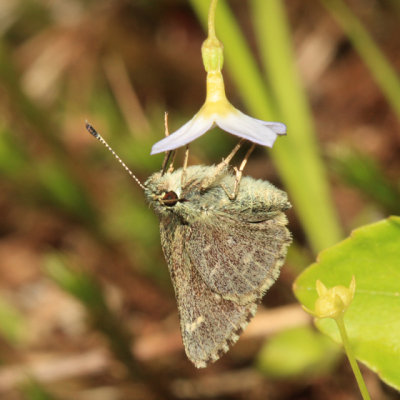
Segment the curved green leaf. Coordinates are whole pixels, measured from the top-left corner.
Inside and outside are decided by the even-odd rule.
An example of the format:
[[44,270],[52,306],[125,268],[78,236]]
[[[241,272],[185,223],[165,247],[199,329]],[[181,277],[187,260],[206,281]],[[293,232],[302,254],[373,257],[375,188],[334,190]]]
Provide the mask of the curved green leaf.
[[[349,238],[321,253],[317,263],[311,265],[299,276],[294,284],[294,292],[301,303],[312,311],[317,297],[315,286],[316,279],[321,280],[328,288],[338,285],[348,286],[354,274],[356,281],[356,292],[352,303],[344,316],[345,324],[351,344],[357,358],[379,374],[384,381],[400,390],[400,228],[400,217],[392,217],[385,220],[355,230]],[[330,319],[324,319],[315,321],[318,328],[336,341],[340,342],[338,330],[334,321]]]

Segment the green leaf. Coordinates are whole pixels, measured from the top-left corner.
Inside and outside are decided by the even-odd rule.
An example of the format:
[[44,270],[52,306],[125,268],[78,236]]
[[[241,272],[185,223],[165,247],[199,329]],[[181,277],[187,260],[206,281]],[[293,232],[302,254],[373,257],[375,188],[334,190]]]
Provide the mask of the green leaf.
[[306,326],[285,331],[268,340],[261,350],[258,359],[257,364],[260,370],[264,373],[275,378],[282,378],[308,376],[320,376],[332,370],[339,356],[338,347],[331,340]]
[[[308,267],[297,279],[294,284],[294,292],[301,303],[306,307],[313,310],[317,296],[315,285],[317,279],[321,280],[328,288],[338,285],[348,286],[354,274],[356,282],[356,290],[354,299],[344,316],[344,320],[350,341],[356,357],[376,372],[387,383],[400,390],[400,244],[400,217],[396,216],[355,230],[349,238],[321,253],[317,262]],[[335,322],[331,319],[324,319],[315,321],[318,328],[336,341],[340,342],[339,334]]]

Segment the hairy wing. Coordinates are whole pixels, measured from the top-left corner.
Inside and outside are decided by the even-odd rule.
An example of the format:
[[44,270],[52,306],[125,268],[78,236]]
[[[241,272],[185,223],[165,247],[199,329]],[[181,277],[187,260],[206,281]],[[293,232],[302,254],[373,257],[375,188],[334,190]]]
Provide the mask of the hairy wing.
[[[259,222],[274,218],[291,207],[290,203],[285,192],[277,188],[267,181],[256,180],[250,177],[245,177],[241,180],[238,193],[235,201],[230,200],[226,194],[225,190],[232,192],[235,184],[235,178],[231,175],[225,175],[219,187],[214,189],[215,200],[208,199],[206,203],[217,205],[216,209],[219,213],[239,221],[252,222]],[[212,193],[205,193],[204,196],[210,196]]]
[[291,236],[285,225],[287,221],[286,216],[281,212],[271,219],[259,222],[250,222],[231,219],[224,215],[215,214],[212,218],[203,219],[191,224],[190,236],[185,245],[192,265],[194,265],[205,284],[214,292],[221,295],[223,299],[230,300],[242,305],[249,304],[261,299],[265,292],[274,282],[278,276],[286,254],[287,248],[291,241]]
[[160,226],[162,244],[174,287],[179,311],[182,336],[186,353],[189,359],[199,368],[205,367],[208,363],[218,360],[220,356],[228,351],[230,346],[238,340],[240,334],[254,315],[257,307],[255,303],[244,305],[237,304],[236,302],[224,299],[208,287],[193,264],[190,255],[191,249],[188,250],[187,245],[190,240],[191,228],[186,225],[175,224],[170,221],[164,221]]

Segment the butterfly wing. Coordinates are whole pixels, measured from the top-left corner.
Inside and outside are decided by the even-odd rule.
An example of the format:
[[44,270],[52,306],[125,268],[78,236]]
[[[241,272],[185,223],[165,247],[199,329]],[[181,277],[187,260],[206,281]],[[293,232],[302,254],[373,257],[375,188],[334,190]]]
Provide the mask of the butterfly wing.
[[[285,226],[287,221],[283,211],[290,207],[285,194],[268,183],[245,177],[241,182],[239,194],[235,201],[231,201],[224,190],[234,184],[234,177],[227,174],[221,177],[220,181],[203,192],[198,191],[198,184],[192,184],[188,172],[187,180],[181,194],[186,201],[177,204],[174,209],[161,213],[161,241],[172,279],[178,304],[183,341],[188,358],[198,367],[205,367],[209,362],[217,360],[238,339],[241,332],[255,313],[258,302],[277,277],[291,239],[290,234]],[[203,175],[209,175],[209,170],[203,171]]]
[[172,219],[161,221],[160,227],[162,247],[167,261],[175,291],[179,311],[182,337],[186,353],[189,359],[199,368],[205,367],[209,363],[217,360],[223,354],[229,350],[229,346],[237,341],[241,332],[255,314],[257,306],[253,303],[242,305],[223,298],[217,293],[209,288],[200,275],[197,268],[193,265],[187,245],[192,239],[193,229],[187,225],[182,225]]
[[281,213],[270,219],[254,223],[245,221],[235,220],[222,215],[215,215],[211,218],[202,220],[191,224],[191,231],[190,238],[185,245],[188,256],[207,287],[227,300],[231,300],[239,304],[245,305],[260,300],[266,291],[274,282],[277,278],[285,257],[287,248],[291,241],[290,233],[285,226],[287,217]]

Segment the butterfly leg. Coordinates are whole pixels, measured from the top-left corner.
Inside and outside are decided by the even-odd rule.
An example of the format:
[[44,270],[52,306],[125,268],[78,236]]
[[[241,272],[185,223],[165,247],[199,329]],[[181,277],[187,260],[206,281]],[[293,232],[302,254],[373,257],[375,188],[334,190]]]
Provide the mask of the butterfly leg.
[[200,186],[200,190],[203,191],[206,189],[213,183],[223,170],[227,167],[234,156],[240,148],[244,141],[244,139],[241,139],[228,156],[224,159],[216,166],[215,173],[211,176],[206,177],[202,182]]
[[227,193],[229,198],[232,200],[236,199],[239,189],[240,182],[242,177],[243,171],[251,154],[254,150],[255,146],[254,142],[247,152],[239,168],[235,167],[234,168],[236,176],[234,188],[233,192],[230,194]]
[[182,188],[186,177],[186,171],[188,162],[189,154],[189,145],[187,144],[185,148],[185,152],[183,165],[182,169],[181,180],[181,186]]
[[[172,173],[174,168],[173,169],[173,164],[175,159],[176,151],[174,150],[172,151],[167,151],[165,154],[164,160],[163,161],[161,171],[162,169],[162,174],[160,175],[164,175],[166,171],[166,169],[168,162],[172,155],[172,157],[171,162],[168,169],[167,173]],[[168,114],[166,111],[164,116],[165,136],[169,136],[168,119]]]

